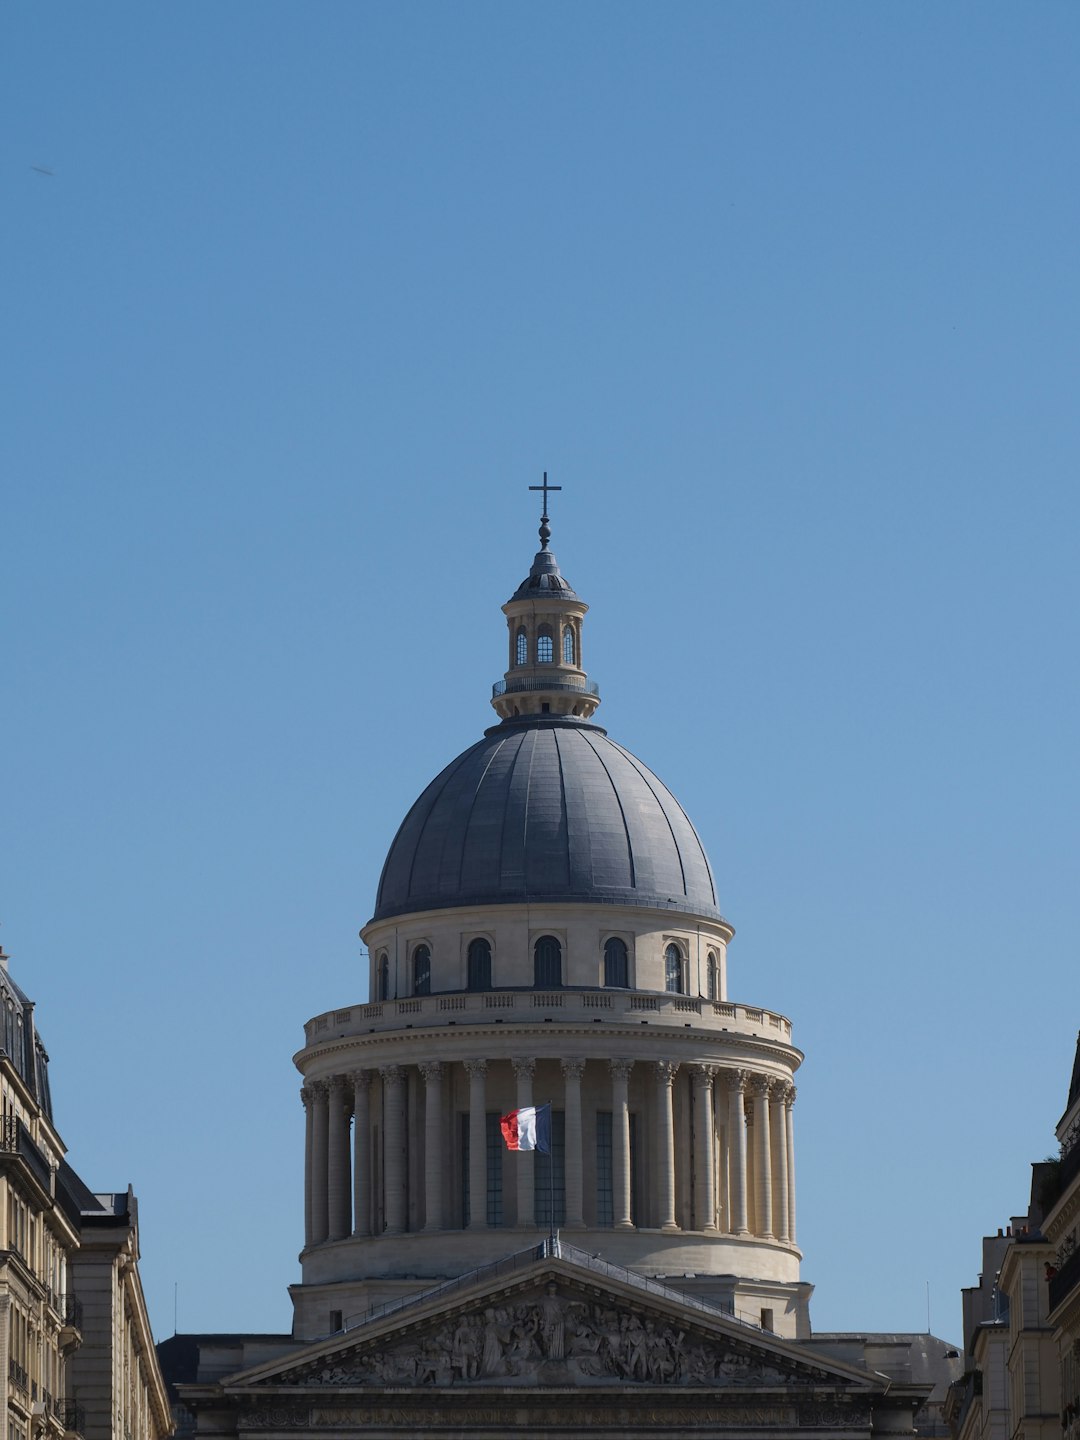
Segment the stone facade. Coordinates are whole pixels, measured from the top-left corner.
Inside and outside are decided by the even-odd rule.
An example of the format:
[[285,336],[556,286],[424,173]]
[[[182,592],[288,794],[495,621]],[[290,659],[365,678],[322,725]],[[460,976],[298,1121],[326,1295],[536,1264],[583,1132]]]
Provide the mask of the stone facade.
[[7,958],[0,951],[0,1003],[5,1031],[0,1057],[0,1370],[7,1389],[7,1440],[162,1440],[172,1433],[172,1420],[147,1318],[137,1266],[138,1252],[134,1196],[94,1196],[65,1161],[65,1148],[53,1123],[46,1054],[35,1024],[34,1007],[8,973]]

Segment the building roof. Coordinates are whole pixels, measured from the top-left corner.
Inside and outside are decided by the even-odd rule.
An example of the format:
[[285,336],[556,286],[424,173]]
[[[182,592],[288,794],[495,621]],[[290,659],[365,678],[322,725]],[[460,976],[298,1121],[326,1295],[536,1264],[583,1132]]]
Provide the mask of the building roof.
[[529,574],[513,594],[511,601],[534,598],[541,598],[556,595],[563,598],[576,599],[576,593],[561,574],[557,560],[545,543],[543,547],[535,556]]
[[428,785],[409,811],[390,848],[380,880],[374,920],[426,910],[528,901],[639,905],[720,918],[712,870],[694,827],[669,790],[640,760],[608,738],[604,729],[568,716],[532,715],[504,721],[454,760]]

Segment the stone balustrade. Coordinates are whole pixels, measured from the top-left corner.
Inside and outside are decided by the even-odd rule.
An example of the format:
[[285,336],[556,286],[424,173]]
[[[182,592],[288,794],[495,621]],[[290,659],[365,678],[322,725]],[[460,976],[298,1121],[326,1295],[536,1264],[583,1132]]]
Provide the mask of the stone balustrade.
[[531,1024],[548,1020],[639,1026],[645,1024],[706,1030],[715,1034],[726,1031],[746,1037],[765,1037],[790,1044],[792,1023],[784,1016],[762,1008],[680,994],[604,989],[566,989],[554,991],[502,990],[438,994],[364,1003],[319,1014],[304,1025],[309,1047],[328,1039],[426,1027],[443,1027],[450,1023],[475,1025],[495,1022]]

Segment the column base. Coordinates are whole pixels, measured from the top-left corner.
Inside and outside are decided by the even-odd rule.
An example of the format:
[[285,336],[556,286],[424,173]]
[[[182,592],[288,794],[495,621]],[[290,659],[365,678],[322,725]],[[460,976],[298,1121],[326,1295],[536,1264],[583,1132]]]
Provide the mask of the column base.
[[636,1225],[632,1221],[619,1221],[614,1224],[613,1229],[617,1231],[633,1231],[637,1229]]
[[682,1228],[677,1224],[672,1222],[670,1223],[664,1223],[660,1228],[662,1233],[682,1233]]

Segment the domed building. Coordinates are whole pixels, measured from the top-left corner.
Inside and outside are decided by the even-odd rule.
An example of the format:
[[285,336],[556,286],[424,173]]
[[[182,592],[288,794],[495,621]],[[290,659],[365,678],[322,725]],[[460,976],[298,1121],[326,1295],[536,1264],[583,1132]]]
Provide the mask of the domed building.
[[[802,1058],[781,1013],[728,996],[727,950],[734,932],[721,913],[711,866],[690,819],[659,778],[593,721],[601,699],[582,664],[586,606],[563,577],[551,549],[545,502],[540,549],[525,580],[506,603],[508,666],[491,699],[499,721],[422,790],[390,845],[365,938],[371,998],[311,1018],[297,1060],[305,1110],[305,1234],[292,1335],[178,1336],[163,1344],[182,1434],[237,1440],[450,1436],[636,1436],[854,1440],[907,1436],[932,1385],[911,1380],[912,1337],[883,1336],[870,1361],[865,1336],[812,1337],[796,1242],[792,1078]],[[546,1150],[510,1150],[504,1142],[500,1117],[550,1106]]]
[[[500,720],[424,788],[389,846],[371,919],[361,932],[370,954],[369,999],[313,1018],[298,1057],[307,1114],[306,1221],[302,1284],[294,1288],[297,1334],[314,1336],[379,1303],[519,1251],[550,1230],[592,1255],[656,1278],[786,1337],[808,1333],[807,1286],[800,1283],[795,1213],[792,1077],[800,1062],[788,1019],[763,1005],[728,998],[727,951],[734,932],[721,913],[712,869],[693,823],[663,782],[594,721],[601,695],[584,668],[585,604],[563,576],[552,552],[545,505],[539,554],[506,605],[508,666],[490,701]],[[499,1116],[520,1107],[552,1105],[551,1156],[507,1151]]]

